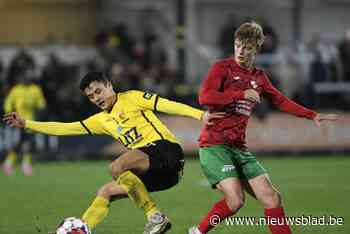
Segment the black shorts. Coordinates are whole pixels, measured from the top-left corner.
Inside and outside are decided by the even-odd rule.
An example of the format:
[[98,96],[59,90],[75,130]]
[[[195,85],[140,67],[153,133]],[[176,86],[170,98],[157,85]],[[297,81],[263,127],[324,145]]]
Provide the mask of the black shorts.
[[35,137],[33,133],[28,132],[25,130],[21,130],[20,135],[20,142],[30,142],[28,143],[33,144],[34,142]]
[[152,192],[155,191],[160,191],[168,189],[172,187],[178,183],[182,176],[184,167],[184,156],[183,151],[180,145],[175,143],[170,142],[166,140],[161,140],[152,143],[145,147],[137,148],[149,156],[150,166],[147,172],[143,175],[139,176],[145,185],[148,191]]
[[[33,150],[35,147],[35,135],[32,133],[22,129],[14,129],[12,130],[16,131],[11,134],[17,135],[16,140],[13,141],[13,147],[16,151],[33,151]],[[21,152],[23,153],[25,152]]]

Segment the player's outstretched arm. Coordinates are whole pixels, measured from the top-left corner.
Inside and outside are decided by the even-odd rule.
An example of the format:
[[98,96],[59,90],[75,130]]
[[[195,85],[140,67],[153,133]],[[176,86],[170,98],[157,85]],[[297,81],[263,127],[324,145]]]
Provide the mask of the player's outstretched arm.
[[313,120],[316,125],[316,126],[320,127],[321,126],[321,122],[326,121],[336,121],[340,119],[340,116],[337,114],[325,114],[317,113],[317,114],[313,119]]
[[278,90],[272,84],[266,75],[265,76],[265,81],[264,86],[263,84],[264,90],[263,95],[269,99],[278,109],[282,111],[293,115],[299,117],[306,118],[312,120],[316,117],[317,113],[316,112],[301,105],[293,101],[286,96],[284,95]]
[[[159,111],[164,113],[178,115],[185,116],[197,119],[208,125],[211,125],[213,119],[222,118],[227,114],[223,112],[217,113],[213,113],[205,112],[201,110],[194,108],[188,105],[166,99],[159,96],[155,94],[147,93],[135,90],[128,93],[129,97],[129,100],[141,108],[141,110],[146,109],[154,111]],[[90,127],[93,124],[89,124]]]
[[284,95],[274,87],[272,85],[270,81],[269,81],[266,76],[266,85],[265,92],[275,105],[281,110],[299,117],[303,117],[305,118],[312,119],[317,126],[319,127],[321,126],[321,122],[326,121],[336,121],[340,119],[340,116],[336,114],[324,114],[318,113],[294,102]]
[[200,120],[204,123],[208,125],[214,124],[212,122],[213,119],[222,118],[227,114],[224,112],[211,113],[207,111],[203,111],[192,107],[188,105],[162,98],[159,97],[159,99],[156,106],[156,109],[161,112],[178,115],[191,117]]
[[3,121],[12,127],[30,129],[36,132],[49,135],[63,136],[74,135],[79,135],[88,134],[88,131],[84,127],[81,122],[61,123],[63,122],[45,122],[26,120],[22,117],[16,112],[11,112],[13,113],[8,113],[3,116]]

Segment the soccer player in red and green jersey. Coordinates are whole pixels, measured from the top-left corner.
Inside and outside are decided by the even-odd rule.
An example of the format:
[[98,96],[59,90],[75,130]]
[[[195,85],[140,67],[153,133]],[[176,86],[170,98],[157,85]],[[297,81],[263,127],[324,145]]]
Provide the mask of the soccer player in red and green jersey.
[[[235,57],[219,61],[213,65],[204,81],[200,91],[199,98],[200,104],[208,107],[211,112],[222,111],[227,113],[226,117],[215,120],[213,125],[204,127],[199,138],[200,146],[200,163],[204,173],[212,186],[223,192],[224,198],[214,205],[198,226],[190,228],[189,234],[203,234],[208,232],[214,227],[213,218],[222,220],[237,213],[244,203],[244,190],[256,198],[264,207],[266,217],[276,219],[284,219],[285,215],[282,205],[280,193],[273,187],[266,171],[253,154],[247,150],[245,139],[248,120],[255,105],[260,102],[260,97],[265,97],[281,110],[296,116],[313,120],[318,127],[323,120],[338,120],[338,115],[328,114],[319,114],[296,103],[286,97],[273,86],[263,70],[256,68],[253,64],[256,54],[263,44],[264,38],[261,26],[254,22],[248,22],[241,25],[235,33],[234,47]],[[278,223],[282,225],[268,225],[272,234],[291,234],[290,226],[282,222]]]

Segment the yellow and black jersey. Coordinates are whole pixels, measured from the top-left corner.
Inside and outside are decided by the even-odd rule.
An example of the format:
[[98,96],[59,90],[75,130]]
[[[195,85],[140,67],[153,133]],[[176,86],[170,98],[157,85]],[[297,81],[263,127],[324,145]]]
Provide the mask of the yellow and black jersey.
[[46,102],[43,93],[39,85],[34,84],[26,85],[22,84],[18,84],[13,87],[5,99],[4,104],[4,109],[5,113],[13,112],[15,111],[19,113],[23,118],[31,120],[35,118],[35,112],[42,109],[46,107]]
[[131,91],[123,92],[117,94],[117,100],[110,112],[103,111],[92,116],[82,121],[69,123],[49,122],[26,121],[26,127],[35,131],[46,134],[55,135],[107,134],[120,141],[125,146],[132,149],[142,147],[152,142],[162,139],[177,143],[177,141],[175,137],[153,112],[156,111],[172,114],[181,115],[195,118],[199,120],[202,118],[203,111],[191,107],[187,105],[168,100],[157,95],[140,91],[132,90]]

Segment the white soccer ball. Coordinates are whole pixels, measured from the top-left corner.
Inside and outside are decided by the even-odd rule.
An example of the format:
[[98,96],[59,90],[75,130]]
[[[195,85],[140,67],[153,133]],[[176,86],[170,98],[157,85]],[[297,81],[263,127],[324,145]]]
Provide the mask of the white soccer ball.
[[57,231],[56,229],[56,234],[91,234],[87,224],[82,220],[78,218],[74,217],[67,217],[69,218],[65,218],[58,226]]

